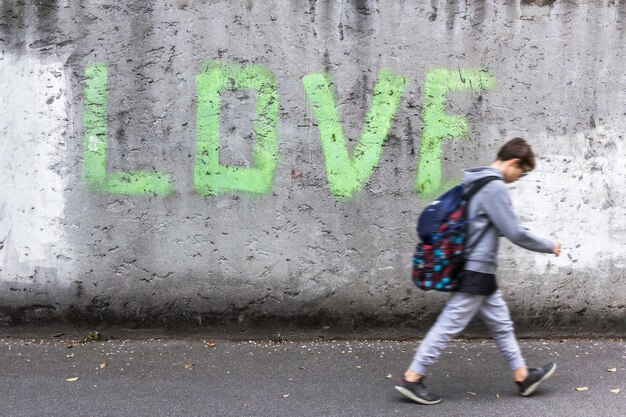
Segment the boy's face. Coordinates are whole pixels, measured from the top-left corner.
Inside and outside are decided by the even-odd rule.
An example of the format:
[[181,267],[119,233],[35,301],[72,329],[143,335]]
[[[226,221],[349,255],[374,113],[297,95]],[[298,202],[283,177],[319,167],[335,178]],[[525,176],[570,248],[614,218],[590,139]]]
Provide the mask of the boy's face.
[[506,183],[512,183],[525,176],[529,172],[528,168],[523,166],[520,159],[516,158],[510,160],[504,161],[504,167],[503,172],[504,178]]

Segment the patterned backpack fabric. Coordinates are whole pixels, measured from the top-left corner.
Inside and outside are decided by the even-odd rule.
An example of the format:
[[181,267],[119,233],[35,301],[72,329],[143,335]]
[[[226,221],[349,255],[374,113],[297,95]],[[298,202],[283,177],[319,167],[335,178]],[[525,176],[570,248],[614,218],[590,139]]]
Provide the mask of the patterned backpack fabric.
[[[434,289],[445,292],[457,291],[459,284],[459,276],[465,263],[465,256],[468,224],[467,209],[471,198],[484,186],[489,182],[501,178],[493,176],[489,176],[479,180],[466,187],[462,184],[455,187],[444,194],[428,206],[422,213],[418,221],[418,234],[422,241],[417,245],[413,258],[412,280],[417,287],[425,291]],[[482,238],[482,234],[476,241],[477,242]]]

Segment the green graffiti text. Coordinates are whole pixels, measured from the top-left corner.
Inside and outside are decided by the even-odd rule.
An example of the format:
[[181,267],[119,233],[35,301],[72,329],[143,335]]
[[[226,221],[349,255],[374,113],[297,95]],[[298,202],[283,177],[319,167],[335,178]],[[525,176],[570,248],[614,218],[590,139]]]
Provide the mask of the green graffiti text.
[[[256,65],[228,65],[217,61],[204,61],[197,77],[196,151],[194,173],[194,189],[200,195],[242,192],[264,194],[272,191],[278,159],[279,102],[276,77],[269,69]],[[401,99],[408,85],[408,78],[383,68],[373,89],[372,100],[358,141],[351,152],[348,147],[335,98],[336,94],[329,73],[313,73],[303,77],[304,90],[317,120],[330,191],[337,198],[353,198],[361,192],[379,164],[385,142]],[[430,196],[443,188],[442,169],[443,142],[449,139],[469,137],[469,123],[464,116],[446,114],[447,95],[454,91],[469,91],[478,93],[495,87],[495,78],[488,70],[476,68],[456,69],[435,68],[427,71],[423,93],[423,128],[415,186],[416,191],[423,196]],[[145,170],[107,172],[108,132],[108,68],[106,63],[95,63],[85,69],[84,154],[83,178],[91,190],[104,193],[130,195],[150,194],[167,195],[175,192],[173,175],[167,173]],[[220,131],[221,101],[224,91],[251,90],[255,92],[256,119],[253,123],[254,143],[250,167],[221,165],[220,160]]]
[[439,68],[429,70],[426,78],[423,95],[423,121],[424,127],[420,150],[419,165],[415,187],[420,194],[428,196],[440,191],[442,187],[442,142],[446,139],[469,137],[469,123],[465,117],[446,114],[446,95],[452,91],[469,91],[478,92],[491,89],[496,85],[495,78],[489,71],[482,69],[467,69],[451,70]]
[[[255,65],[224,65],[217,61],[205,61],[200,74],[196,78],[198,93],[198,99],[196,124],[197,136],[196,160],[194,182],[196,192],[201,195],[216,195],[221,193],[242,191],[259,194],[271,191],[274,179],[274,172],[277,165],[277,134],[279,103],[275,76],[266,68]],[[256,110],[258,118],[254,123],[255,143],[253,153],[253,167],[248,168],[221,165],[219,156],[220,144],[220,131],[221,93],[225,90],[237,90],[240,89],[251,89],[256,91]]]
[[112,194],[133,195],[148,194],[167,195],[174,192],[174,181],[171,175],[159,172],[134,171],[126,172],[119,171],[107,173],[108,127],[108,66],[104,63],[99,63],[88,66],[85,72],[86,80],[84,122],[85,127],[84,142],[84,160],[83,179],[93,191]]
[[314,114],[317,119],[326,165],[328,180],[331,191],[336,197],[341,198],[353,197],[360,192],[379,162],[383,148],[383,144],[390,129],[392,120],[397,110],[402,95],[409,81],[404,77],[387,70],[383,69],[374,88],[372,103],[369,111],[366,116],[363,130],[359,142],[355,145],[352,157],[350,157],[331,86],[330,76],[326,74],[309,74],[303,78],[304,88],[308,97],[312,104]]

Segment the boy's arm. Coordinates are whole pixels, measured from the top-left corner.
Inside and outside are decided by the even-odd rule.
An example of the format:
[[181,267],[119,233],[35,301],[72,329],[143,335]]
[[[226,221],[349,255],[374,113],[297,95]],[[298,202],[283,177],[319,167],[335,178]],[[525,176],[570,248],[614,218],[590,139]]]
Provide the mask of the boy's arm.
[[546,253],[553,253],[555,249],[555,245],[552,241],[536,236],[524,228],[521,222],[513,210],[508,190],[502,181],[494,181],[484,188],[486,192],[483,201],[483,208],[490,220],[502,235],[515,244],[531,251]]

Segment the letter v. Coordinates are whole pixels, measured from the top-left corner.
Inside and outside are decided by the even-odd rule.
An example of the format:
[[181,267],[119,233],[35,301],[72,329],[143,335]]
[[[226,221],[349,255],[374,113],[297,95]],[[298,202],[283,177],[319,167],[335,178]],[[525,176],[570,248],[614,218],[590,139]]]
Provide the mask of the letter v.
[[360,139],[354,148],[352,157],[350,157],[331,87],[332,83],[329,74],[318,73],[306,75],[303,79],[304,89],[312,105],[314,114],[318,122],[320,136],[326,164],[328,180],[331,191],[336,198],[347,198],[354,197],[360,192],[379,162],[385,141],[402,96],[408,84],[407,78],[383,68],[374,89],[373,97],[370,109],[366,116]]

